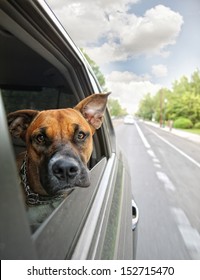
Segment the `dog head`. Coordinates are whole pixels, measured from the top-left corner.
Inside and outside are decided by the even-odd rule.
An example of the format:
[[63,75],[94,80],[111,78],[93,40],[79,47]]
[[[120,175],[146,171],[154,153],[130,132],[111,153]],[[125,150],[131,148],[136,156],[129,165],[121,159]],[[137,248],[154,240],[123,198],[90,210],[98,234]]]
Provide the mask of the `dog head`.
[[26,142],[27,156],[27,177],[29,185],[34,192],[43,195],[48,195],[53,196],[62,193],[71,188],[78,187],[88,187],[90,183],[89,174],[87,163],[89,161],[93,147],[92,137],[96,130],[101,126],[109,92],[106,94],[95,94],[88,97],[81,101],[78,105],[73,108],[40,111],[32,110],[19,110],[8,115],[8,123],[10,132],[13,137],[20,138]]

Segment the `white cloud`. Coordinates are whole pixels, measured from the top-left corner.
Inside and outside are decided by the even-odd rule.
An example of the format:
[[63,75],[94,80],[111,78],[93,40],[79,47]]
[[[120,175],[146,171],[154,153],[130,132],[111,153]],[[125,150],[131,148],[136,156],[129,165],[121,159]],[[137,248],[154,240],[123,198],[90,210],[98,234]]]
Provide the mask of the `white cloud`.
[[131,113],[137,112],[140,101],[144,96],[145,94],[149,93],[153,95],[161,88],[161,85],[155,84],[153,84],[150,80],[148,76],[142,77],[138,76],[133,73],[127,72],[121,72],[115,71],[110,74],[106,76],[106,84],[109,90],[111,90],[112,94],[111,93],[111,98],[115,98],[118,99],[122,107],[127,108],[128,112]]
[[[163,5],[158,5],[146,11],[143,16],[138,16],[130,12],[130,6],[141,0],[98,0],[94,1],[90,0],[46,0],[52,8],[59,19],[77,45],[84,48],[87,54],[101,67],[103,67],[111,62],[122,61],[127,61],[130,59],[137,58],[142,55],[147,56],[159,55],[166,58],[170,54],[168,46],[175,44],[178,36],[180,34],[183,23],[183,18],[179,13]],[[150,75],[146,74],[142,76],[139,76],[127,71],[123,72],[114,71],[106,76],[106,85],[112,92],[112,97],[119,99],[122,105],[127,108],[129,112],[136,112],[140,101],[146,93],[155,94],[161,87],[161,85],[153,84],[150,79]],[[168,74],[167,67],[161,64],[152,65],[152,74],[156,77],[164,77]]]
[[100,65],[114,61],[123,61],[143,54],[147,56],[158,55],[166,57],[170,54],[166,47],[176,43],[176,39],[180,32],[183,21],[182,17],[180,14],[173,11],[170,8],[160,5],[147,11],[143,17],[137,17],[133,14],[115,14],[110,20],[109,32],[108,30],[110,41],[97,47],[91,47],[86,49],[89,55]]
[[89,43],[96,42],[103,36],[108,32],[108,27],[107,20],[105,16],[103,16],[102,12],[95,7],[94,2],[91,3],[89,8],[87,1],[85,2],[72,1],[68,0],[64,2],[60,0],[57,7],[56,3],[52,0],[47,2],[51,5],[49,2],[54,2],[53,8],[54,6],[54,11],[61,23],[75,42],[79,47],[82,47]]
[[85,47],[89,43],[97,43],[102,37],[113,36],[112,31],[113,33],[110,20],[113,16],[112,15],[118,14],[122,12],[127,12],[129,5],[137,2],[140,0],[118,0],[116,3],[116,0],[86,0],[82,1],[78,0],[46,0],[47,2],[75,42],[79,47]]
[[132,72],[126,71],[122,72],[116,71],[112,71],[111,73],[106,76],[106,79],[111,82],[122,82],[126,83],[135,82],[141,82],[148,81],[150,79],[149,75],[145,74],[147,75],[139,76],[137,75]]
[[[116,3],[116,0],[95,0],[95,5],[99,8],[102,9],[111,8],[115,8],[119,9],[124,7],[125,6],[127,7],[128,4],[135,3],[139,2],[141,0],[118,0]],[[81,0],[83,1],[77,0],[46,0],[47,4],[48,2],[51,8],[52,6],[52,9],[62,9],[62,7],[68,5],[76,3],[85,5],[85,6],[89,7],[94,1],[92,0]]]
[[166,66],[162,64],[157,64],[159,65],[153,65],[152,68],[152,72],[155,77],[166,77],[168,73],[168,70]]
[[156,54],[166,54],[164,50],[166,46],[174,44],[178,35],[180,32],[183,21],[182,17],[180,14],[173,11],[169,8],[163,5],[159,5],[147,11],[143,17],[137,18],[137,21],[132,22],[131,17],[129,23],[130,29],[124,28],[124,29],[121,35],[122,39],[122,45],[124,45],[128,51],[133,53],[133,55],[140,54],[145,54],[149,55]]
[[169,56],[169,52],[166,47],[175,43],[176,39],[180,32],[183,21],[182,16],[178,13],[163,5],[158,5],[151,9],[147,10],[143,16],[139,17],[132,13],[128,12],[128,7],[140,0],[96,0],[98,1],[86,0],[82,1],[78,0],[47,0],[57,16],[75,42],[80,47],[84,47],[86,51],[97,64],[102,65],[114,61],[122,61],[132,57],[138,56],[142,54],[150,56],[155,55]]

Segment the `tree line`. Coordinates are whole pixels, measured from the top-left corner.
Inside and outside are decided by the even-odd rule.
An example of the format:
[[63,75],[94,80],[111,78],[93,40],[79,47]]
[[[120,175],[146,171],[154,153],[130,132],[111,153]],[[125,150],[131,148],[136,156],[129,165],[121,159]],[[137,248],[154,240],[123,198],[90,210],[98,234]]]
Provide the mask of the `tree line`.
[[172,85],[172,89],[163,88],[159,90],[155,96],[151,96],[148,92],[142,100],[141,100],[137,114],[141,118],[149,120],[154,120],[158,122],[163,123],[170,120],[176,122],[180,121],[180,119],[184,120],[190,123],[189,127],[193,127],[200,128],[200,74],[199,70],[195,70],[189,79],[185,76],[181,76],[180,80],[176,80]]
[[[85,49],[81,49],[82,52],[86,59],[90,65],[101,87],[105,92],[108,91],[106,87],[105,78],[96,62],[92,60],[89,56],[84,50]],[[118,100],[111,97],[109,97],[108,102],[108,108],[111,115],[111,116],[116,117],[120,117],[124,116],[128,114],[125,108],[122,107]]]

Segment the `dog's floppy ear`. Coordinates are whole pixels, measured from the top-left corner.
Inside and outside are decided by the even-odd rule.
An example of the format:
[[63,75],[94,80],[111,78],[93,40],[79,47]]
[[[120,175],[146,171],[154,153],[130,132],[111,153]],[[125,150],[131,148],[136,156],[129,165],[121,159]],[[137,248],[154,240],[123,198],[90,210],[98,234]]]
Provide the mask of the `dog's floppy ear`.
[[39,112],[40,111],[32,110],[19,110],[8,114],[7,118],[8,122],[9,130],[12,136],[16,138],[20,138],[25,141],[26,130],[32,121],[37,115]]
[[103,120],[103,115],[106,107],[108,95],[111,93],[109,91],[108,93],[104,93],[94,94],[84,99],[73,108],[79,111],[80,111],[83,116],[94,129],[96,129],[100,128],[101,125]]

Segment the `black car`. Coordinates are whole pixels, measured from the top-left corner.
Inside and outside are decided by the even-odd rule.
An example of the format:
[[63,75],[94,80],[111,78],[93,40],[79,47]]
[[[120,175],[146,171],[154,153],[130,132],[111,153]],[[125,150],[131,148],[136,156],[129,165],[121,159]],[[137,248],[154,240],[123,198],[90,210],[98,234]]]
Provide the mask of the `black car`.
[[94,150],[89,165],[91,176],[91,186],[86,189],[77,188],[65,199],[56,203],[52,208],[46,205],[25,208],[14,156],[24,150],[24,143],[16,140],[11,141],[7,125],[6,113],[22,109],[35,109],[39,110],[72,107],[85,97],[102,91],[90,67],[83,56],[47,5],[44,1],[1,0],[0,5],[0,119],[0,224],[0,259],[133,259],[136,251],[136,227],[138,219],[138,210],[132,196],[130,176],[125,159],[116,145],[114,129],[108,111],[106,111],[103,125],[94,136]]

